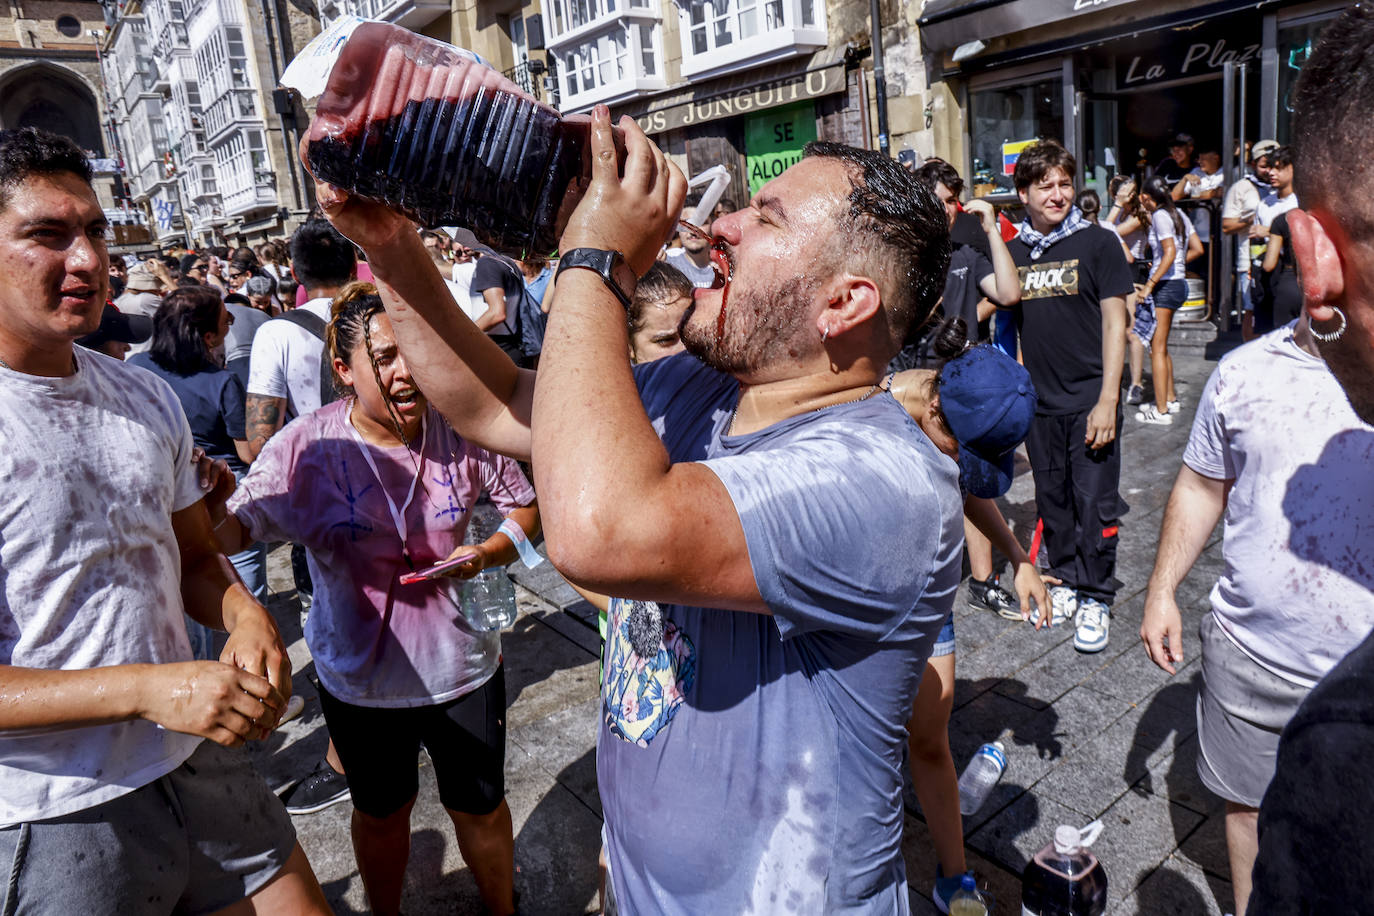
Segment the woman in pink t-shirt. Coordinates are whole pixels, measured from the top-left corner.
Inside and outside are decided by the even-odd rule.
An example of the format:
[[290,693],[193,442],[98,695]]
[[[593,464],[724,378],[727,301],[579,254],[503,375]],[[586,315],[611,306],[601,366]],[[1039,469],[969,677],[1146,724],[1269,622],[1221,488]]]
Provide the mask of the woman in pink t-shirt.
[[[409,817],[418,789],[418,753],[423,743],[433,762],[441,799],[454,823],[463,854],[491,913],[513,913],[513,823],[504,797],[505,697],[499,633],[475,629],[462,614],[458,580],[513,561],[540,528],[534,493],[515,461],[486,452],[458,437],[415,386],[374,286],[355,282],[335,300],[328,338],[336,379],[352,395],[293,421],[270,440],[227,504],[228,514],[218,528],[222,545],[281,539],[305,544],[316,592],[305,632],[321,687],[321,705],[355,805],[351,832],[361,875],[374,913],[397,913],[409,847]],[[506,519],[499,533],[466,548],[462,541],[475,504],[485,490]],[[402,585],[402,575],[469,552],[473,556],[442,577]]]

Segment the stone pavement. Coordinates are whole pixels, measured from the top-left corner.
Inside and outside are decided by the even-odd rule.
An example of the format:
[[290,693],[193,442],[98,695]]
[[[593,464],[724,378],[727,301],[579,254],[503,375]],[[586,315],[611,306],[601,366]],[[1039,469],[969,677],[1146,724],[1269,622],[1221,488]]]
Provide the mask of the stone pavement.
[[[1008,750],[1008,769],[983,810],[964,820],[970,865],[996,896],[995,913],[1019,913],[1019,872],[1059,824],[1083,825],[1100,816],[1106,827],[1095,849],[1107,869],[1112,914],[1218,914],[1232,910],[1221,802],[1203,788],[1196,775],[1195,699],[1200,678],[1195,631],[1221,563],[1219,529],[1179,593],[1185,626],[1185,663],[1172,679],[1148,661],[1138,637],[1146,583],[1154,560],[1160,522],[1200,392],[1215,363],[1198,352],[1175,354],[1176,385],[1185,408],[1172,427],[1144,426],[1128,407],[1123,434],[1123,495],[1132,507],[1122,524],[1117,574],[1123,583],[1113,615],[1111,645],[1090,657],[1074,651],[1068,627],[1042,632],[968,607],[962,589],[956,606],[957,682],[949,739],[960,771],[981,743],[1000,738]],[[600,811],[594,761],[597,724],[597,641],[592,613],[546,563],[529,572],[517,564],[511,569],[520,584],[520,617],[503,639],[508,698],[507,792],[515,824],[518,891],[526,914],[596,913]],[[427,758],[421,755],[421,795],[414,810],[412,851],[403,908],[410,915],[482,912],[435,789]],[[276,789],[308,771],[323,756],[326,740],[284,550],[277,550],[271,568],[272,599],[296,664],[295,689],[307,698],[305,714],[253,751],[259,768]],[[348,834],[349,804],[294,819],[301,841],[337,913],[368,912]],[[909,813],[904,844],[915,915],[935,912],[926,895],[936,869],[925,823]],[[1013,487],[1002,503],[1022,544],[1029,542],[1035,514],[1030,474],[1022,461]]]

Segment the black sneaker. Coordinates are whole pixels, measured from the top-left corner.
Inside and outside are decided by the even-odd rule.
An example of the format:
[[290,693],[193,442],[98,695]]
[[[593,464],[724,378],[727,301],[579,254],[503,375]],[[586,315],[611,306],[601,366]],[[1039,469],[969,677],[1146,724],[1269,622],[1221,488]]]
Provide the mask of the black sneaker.
[[280,796],[289,814],[296,815],[311,814],[352,798],[344,775],[337,772],[325,761],[321,761],[312,773],[288,787]]
[[1019,605],[1012,596],[998,584],[998,577],[994,574],[984,581],[969,577],[969,605],[976,609],[994,611],[1000,616],[1006,619],[1019,621],[1023,619]]

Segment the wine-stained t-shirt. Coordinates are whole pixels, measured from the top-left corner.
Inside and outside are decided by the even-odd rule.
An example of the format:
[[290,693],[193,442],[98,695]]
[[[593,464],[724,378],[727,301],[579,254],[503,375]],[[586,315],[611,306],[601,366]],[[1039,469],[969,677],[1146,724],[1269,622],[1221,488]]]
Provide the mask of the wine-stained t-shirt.
[[1225,635],[1260,666],[1295,684],[1310,688],[1374,628],[1374,473],[1374,428],[1359,419],[1325,361],[1298,346],[1292,323],[1235,349],[1221,360],[1202,393],[1183,461],[1196,473],[1215,480],[1234,480],[1226,501],[1223,542],[1224,570],[1210,594],[1212,612]]
[[1020,275],[1021,301],[1014,309],[1024,362],[1039,395],[1037,412],[1048,415],[1076,413],[1091,409],[1100,397],[1103,373],[1101,300],[1127,296],[1135,290],[1120,240],[1104,228],[1090,226],[1049,247],[1037,261],[1030,258],[1030,247],[1019,236],[1007,244]]
[[[171,515],[195,504],[202,496],[191,460],[192,434],[179,400],[166,383],[152,373],[76,346],[77,373],[63,378],[36,377],[0,367],[0,556],[0,664],[34,669],[82,669],[131,664],[164,664],[192,660],[183,614],[181,558]],[[0,827],[83,811],[135,790],[177,768],[202,740],[136,717],[127,721],[67,728],[0,731]]]
[[[426,414],[423,445],[385,447],[358,442],[348,419],[352,398],[330,404],[289,424],[270,440],[227,505],[258,540],[290,540],[305,545],[315,591],[305,635],[322,685],[339,700],[359,706],[410,707],[440,703],[462,696],[484,683],[495,671],[500,659],[500,633],[474,631],[461,613],[458,599],[460,581],[448,577],[403,586],[398,577],[410,569],[402,556],[400,539],[382,488],[400,511],[413,480],[416,494],[403,512],[407,530],[406,546],[416,570],[445,559],[462,543],[472,507],[484,490],[503,514],[534,501],[534,492],[514,460],[493,455],[459,437],[432,406]],[[364,459],[363,448],[372,456],[377,475]]]
[[889,393],[796,416],[749,435],[726,436],[737,385],[683,353],[638,368],[637,377],[646,409],[674,461],[701,460],[725,485],[742,526],[756,582],[772,615],[615,600],[608,624],[598,766],[612,879],[622,911],[655,914],[834,913],[906,914],[910,908],[900,845],[903,816],[900,773],[906,721],[922,669],[957,589],[963,537],[956,465],[936,449]]

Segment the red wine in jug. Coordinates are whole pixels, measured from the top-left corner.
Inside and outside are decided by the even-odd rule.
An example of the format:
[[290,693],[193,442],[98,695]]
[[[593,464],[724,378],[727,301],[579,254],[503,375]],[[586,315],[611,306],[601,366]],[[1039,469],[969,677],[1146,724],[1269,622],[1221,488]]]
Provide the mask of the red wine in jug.
[[[385,203],[425,227],[461,226],[498,251],[518,257],[554,251],[564,225],[585,190],[590,176],[589,117],[561,117],[555,109],[537,101],[470,53],[390,24],[355,19],[336,23],[300,54],[326,61],[328,75],[308,135],[307,162],[316,177],[361,196]],[[282,83],[300,89],[289,67]]]
[[1054,840],[1034,855],[1022,873],[1022,916],[1103,916],[1107,902],[1107,878],[1101,864],[1088,848],[1101,830],[1101,822],[1095,822],[1081,831],[1069,826],[1060,826],[1056,831]]

